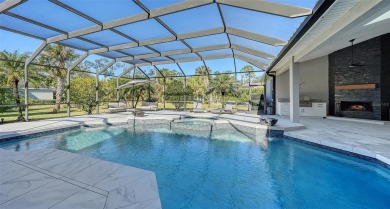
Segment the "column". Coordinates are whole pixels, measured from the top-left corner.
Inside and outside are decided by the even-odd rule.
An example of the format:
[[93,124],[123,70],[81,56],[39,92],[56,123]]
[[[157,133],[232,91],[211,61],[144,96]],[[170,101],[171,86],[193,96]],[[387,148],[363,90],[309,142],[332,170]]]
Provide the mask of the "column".
[[300,111],[299,103],[300,99],[299,90],[299,81],[300,83],[299,74],[299,63],[295,62],[294,57],[291,58],[289,65],[290,63],[289,70],[289,79],[290,99],[290,121],[296,123],[300,122],[299,121],[299,109]]
[[[184,110],[186,110],[186,92],[187,91],[185,91],[184,98]],[[187,87],[187,80],[185,76],[184,79],[184,89],[186,90],[186,89]]]
[[28,93],[29,95],[29,91],[28,87],[29,89],[28,80],[29,75],[28,68],[28,64],[26,63],[24,67],[25,79],[25,93],[24,91],[25,95],[25,121],[29,121],[29,111],[28,107],[29,103],[28,102],[29,97]]
[[99,75],[100,74],[96,73],[96,114],[99,114]]
[[117,79],[117,84],[116,85],[117,89],[116,90],[116,94],[117,102],[119,103],[120,96],[119,93],[120,93],[118,88],[119,86],[119,76]]
[[70,103],[70,70],[67,70],[67,116],[70,117],[70,106],[71,108]]
[[166,98],[165,93],[166,82],[166,78],[164,76],[163,83],[163,108],[165,111],[166,105],[166,100],[165,102]]

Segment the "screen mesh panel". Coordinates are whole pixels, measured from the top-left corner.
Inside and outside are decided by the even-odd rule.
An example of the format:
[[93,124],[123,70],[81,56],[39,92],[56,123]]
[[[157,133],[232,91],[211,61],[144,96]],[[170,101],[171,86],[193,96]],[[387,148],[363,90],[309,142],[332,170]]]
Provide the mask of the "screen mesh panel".
[[223,27],[223,24],[219,14],[217,6],[213,4],[214,5],[209,5],[187,10],[180,12],[167,15],[160,17],[162,21],[178,34],[183,34],[188,33],[205,30],[215,28]]
[[116,29],[121,32],[139,41],[154,39],[166,37],[173,36],[173,35],[154,19],[150,19],[148,20],[142,21],[118,27]]
[[59,0],[63,3],[74,8],[95,19],[101,22],[107,22],[115,20],[121,18],[138,14],[145,12],[132,1],[126,0],[115,0],[115,4],[111,1],[101,0],[84,0],[80,1],[68,0]]

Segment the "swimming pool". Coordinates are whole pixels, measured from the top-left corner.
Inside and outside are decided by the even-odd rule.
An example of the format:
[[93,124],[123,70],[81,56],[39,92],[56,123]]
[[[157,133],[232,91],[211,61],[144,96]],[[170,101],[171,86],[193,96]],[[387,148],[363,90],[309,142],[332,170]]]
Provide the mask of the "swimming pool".
[[254,142],[248,135],[234,131],[215,132],[205,137],[192,135],[178,134],[171,130],[156,127],[151,130],[134,130],[123,127],[105,127],[66,131],[61,133],[4,142],[0,143],[1,148],[20,151],[44,148],[56,148],[109,161],[154,171],[156,175],[163,208],[299,208],[390,208],[390,171],[382,166],[366,161],[309,145],[282,138],[273,138],[265,146]]

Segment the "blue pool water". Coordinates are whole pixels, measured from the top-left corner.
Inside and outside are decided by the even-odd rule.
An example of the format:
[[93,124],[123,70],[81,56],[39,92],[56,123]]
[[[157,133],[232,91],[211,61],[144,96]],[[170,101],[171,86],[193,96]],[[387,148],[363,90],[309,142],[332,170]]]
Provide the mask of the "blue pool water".
[[171,131],[162,129],[151,131],[134,132],[124,128],[113,127],[107,128],[67,131],[58,134],[5,142],[0,143],[1,148],[19,151],[23,150],[45,148],[56,148],[109,161],[154,171],[157,178],[163,208],[171,209],[180,208],[214,208],[218,209],[227,208],[243,208],[247,209],[264,208],[354,208],[374,208],[383,209],[390,208],[390,171],[379,165],[352,157],[282,138],[275,138],[266,145],[255,143],[246,135],[235,132],[219,134],[211,134],[209,138],[176,134]]

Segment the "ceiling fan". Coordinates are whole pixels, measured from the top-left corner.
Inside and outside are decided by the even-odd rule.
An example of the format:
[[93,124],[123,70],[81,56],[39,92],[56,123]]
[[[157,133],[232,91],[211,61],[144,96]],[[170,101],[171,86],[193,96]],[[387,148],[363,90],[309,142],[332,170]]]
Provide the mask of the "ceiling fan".
[[351,42],[351,62],[349,66],[350,67],[358,67],[365,66],[364,62],[363,61],[355,62],[354,61],[354,47],[353,49],[355,39],[352,39],[348,42]]

